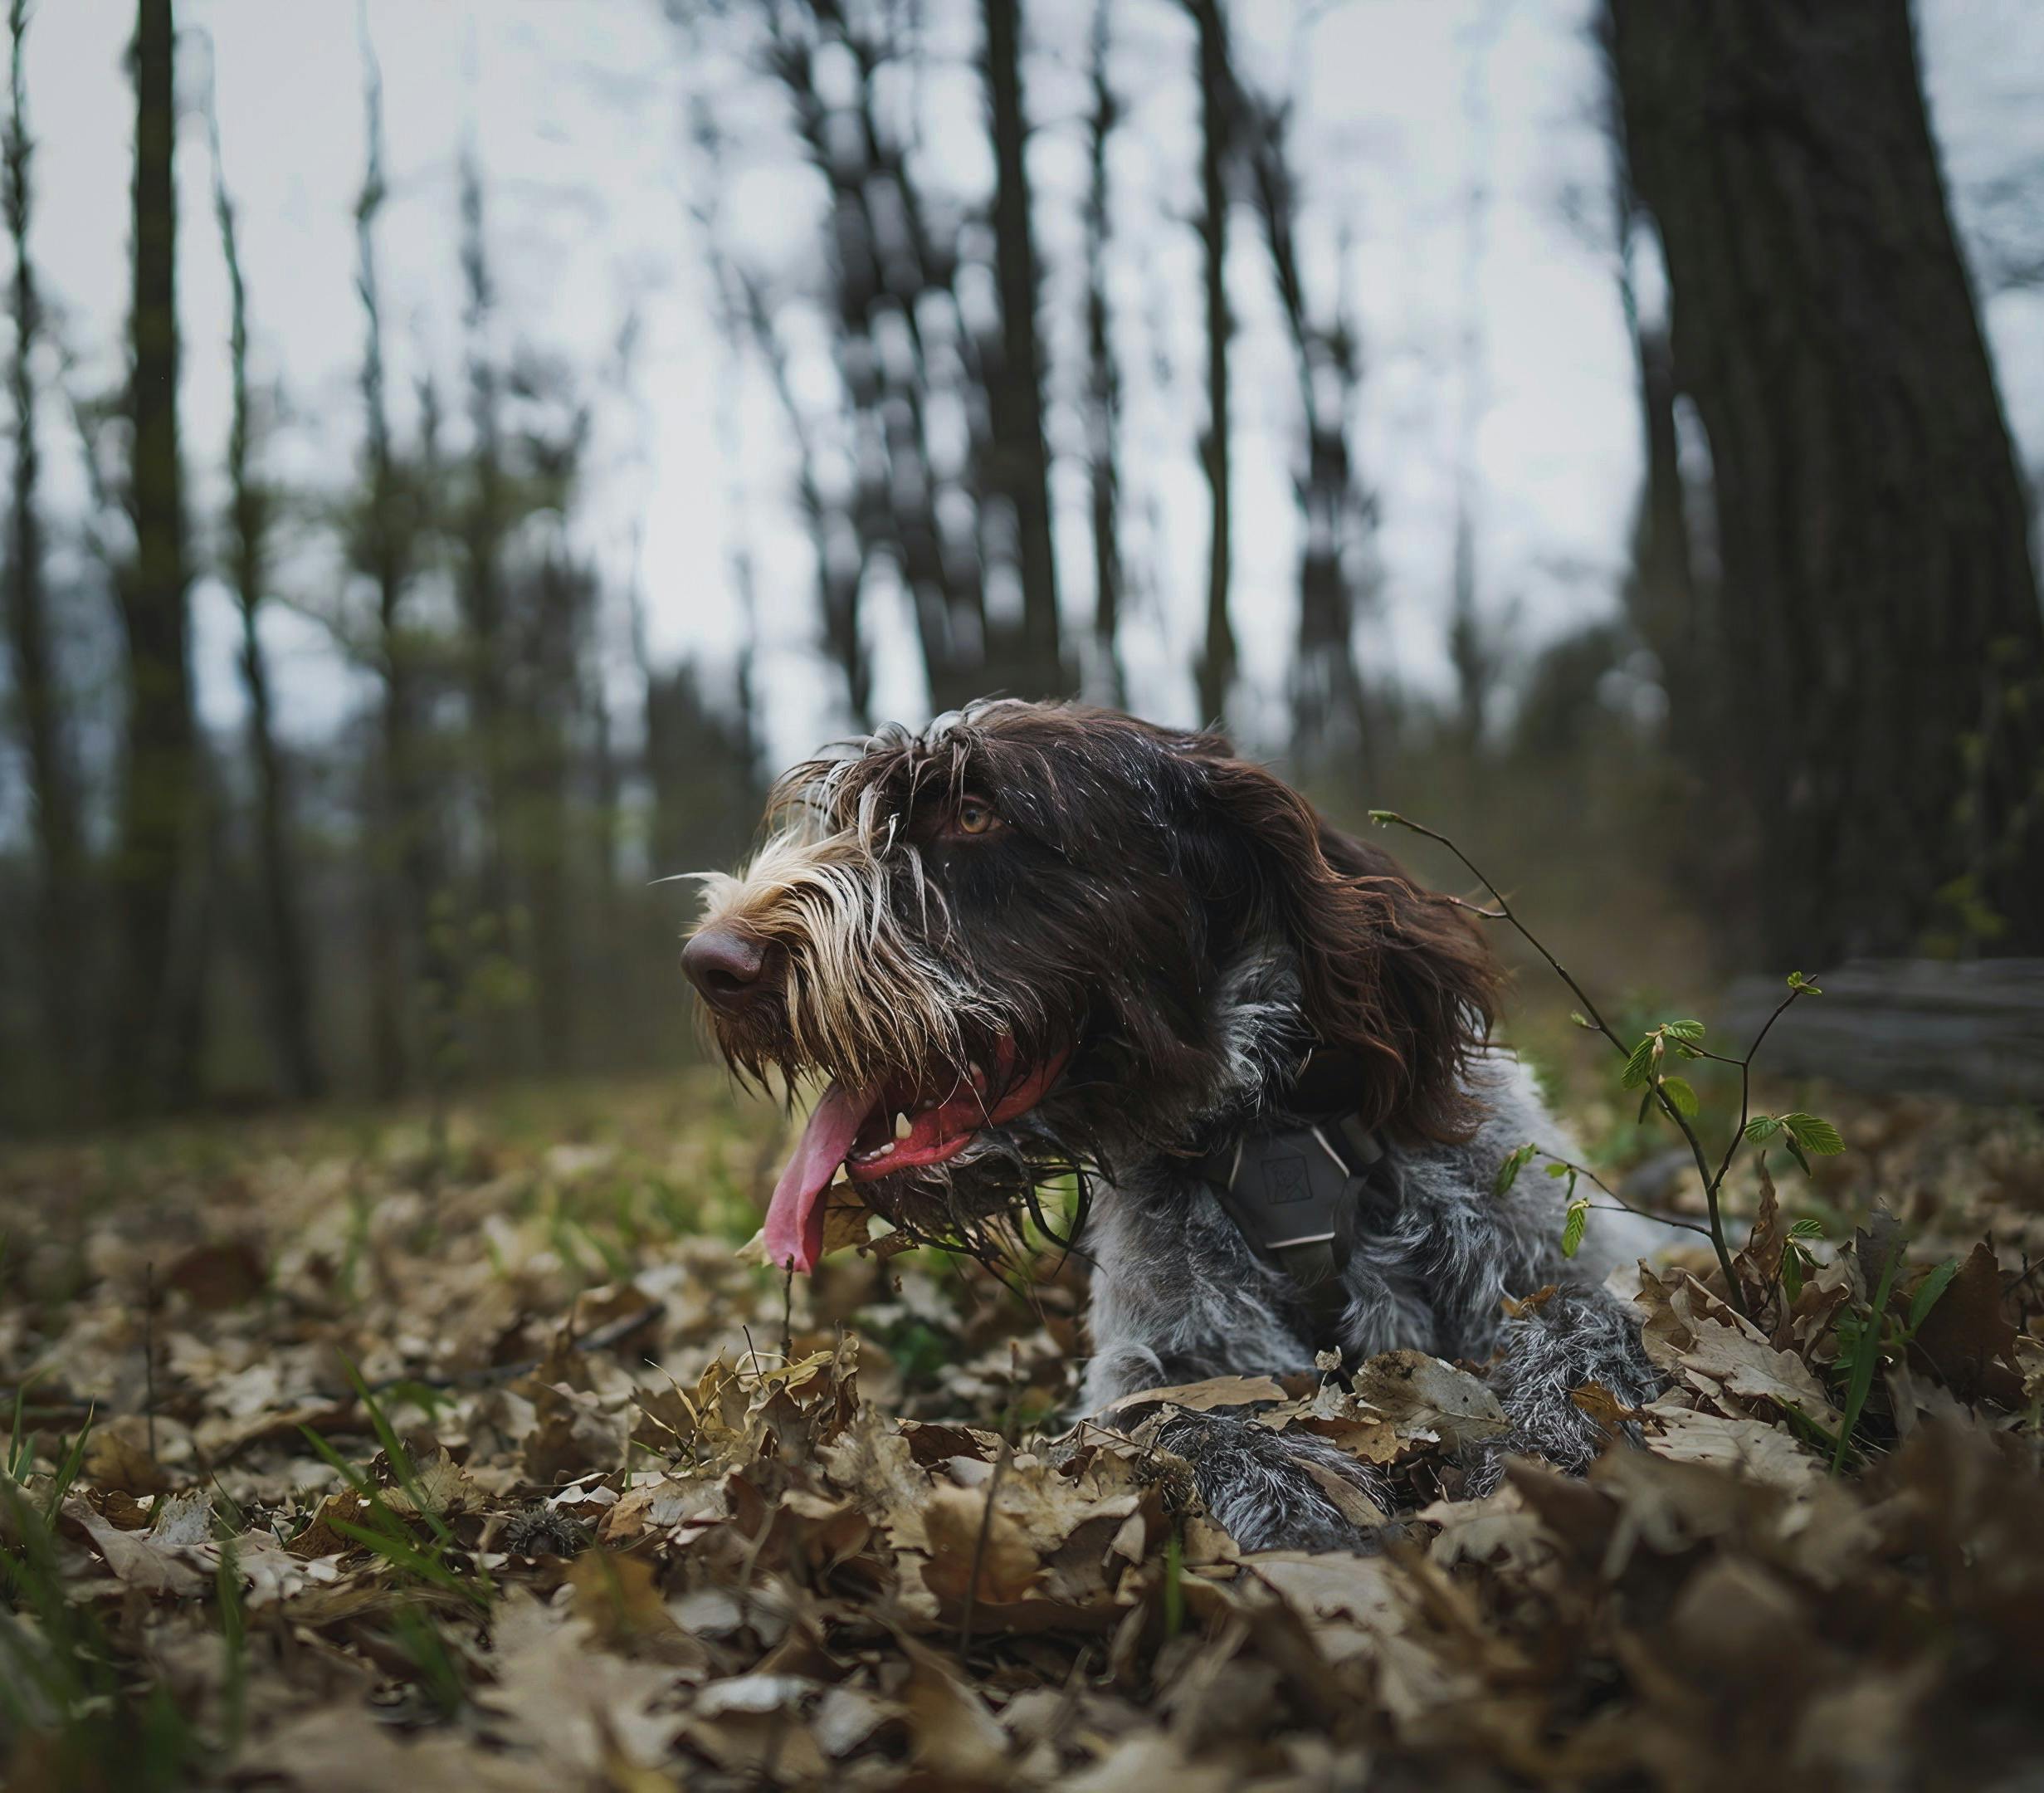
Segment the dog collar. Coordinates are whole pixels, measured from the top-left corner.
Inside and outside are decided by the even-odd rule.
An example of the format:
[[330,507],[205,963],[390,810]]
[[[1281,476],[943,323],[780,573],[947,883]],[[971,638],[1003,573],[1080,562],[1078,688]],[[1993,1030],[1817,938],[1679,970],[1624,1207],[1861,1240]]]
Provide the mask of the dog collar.
[[1339,1278],[1352,1229],[1349,1219],[1359,1195],[1385,1155],[1381,1142],[1353,1114],[1290,1128],[1247,1134],[1195,1164],[1256,1256],[1288,1274],[1306,1295],[1317,1319],[1338,1317],[1342,1298]]

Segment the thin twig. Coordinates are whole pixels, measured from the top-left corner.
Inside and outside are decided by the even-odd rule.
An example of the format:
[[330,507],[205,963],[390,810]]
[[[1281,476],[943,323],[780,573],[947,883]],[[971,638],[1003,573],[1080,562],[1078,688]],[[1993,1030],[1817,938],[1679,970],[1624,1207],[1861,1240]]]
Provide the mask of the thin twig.
[[1777,1020],[1806,992],[1803,985],[1792,984],[1787,995],[1768,1017],[1749,1046],[1744,1058],[1737,1061],[1741,1072],[1740,1116],[1738,1127],[1729,1142],[1717,1175],[1720,1184],[1727,1175],[1749,1121],[1750,1069],[1752,1061]]
[[1521,921],[1500,890],[1468,857],[1451,839],[1392,811],[1372,811],[1372,818],[1383,823],[1395,824],[1430,839],[1446,848],[1488,892],[1499,907],[1495,918],[1506,921],[1534,948],[1582,1003],[1588,1016],[1601,1033],[1622,1051],[1627,1051],[1583,988],[1539,938]]
[[1535,1155],[1552,1163],[1561,1165],[1591,1183],[1618,1205],[1617,1210],[1607,1209],[1603,1211],[1624,1211],[1661,1224],[1688,1230],[1708,1238],[1708,1228],[1695,1221],[1639,1206],[1603,1181],[1594,1171],[1582,1165],[1536,1145]]
[[143,1339],[145,1362],[145,1418],[148,1452],[153,1461],[157,1458],[156,1419],[156,1396],[154,1375],[154,1319],[156,1302],[154,1259],[145,1266],[145,1303],[143,1326]]
[[783,1322],[782,1346],[783,1361],[793,1361],[792,1321],[792,1292],[794,1271],[792,1258],[784,1273],[783,1285]]
[[[1582,1004],[1586,1017],[1620,1055],[1630,1058],[1631,1050],[1607,1022],[1583,986],[1539,937],[1521,921],[1501,892],[1450,838],[1417,823],[1394,811],[1371,811],[1373,820],[1405,828],[1444,847],[1490,893],[1503,918],[1536,950]],[[1658,1072],[1650,1072],[1651,1095],[1687,1142],[1704,1187],[1709,1222],[1708,1233],[1734,1305],[1747,1317],[1745,1304],[1724,1234],[1718,1180],[1712,1176],[1705,1151],[1696,1132],[1666,1092]]]
[[971,1640],[978,1583],[988,1547],[998,1489],[1012,1449],[1004,1439],[1002,1450],[997,1458],[988,1483],[986,1504],[973,1554],[959,1632],[958,1652],[962,1661],[967,1656]]

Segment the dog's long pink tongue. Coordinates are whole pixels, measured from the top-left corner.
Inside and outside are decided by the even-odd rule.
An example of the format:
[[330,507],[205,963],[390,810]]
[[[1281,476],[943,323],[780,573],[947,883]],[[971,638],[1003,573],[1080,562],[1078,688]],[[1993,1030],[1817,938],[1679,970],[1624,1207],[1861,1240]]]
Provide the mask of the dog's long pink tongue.
[[763,1238],[769,1262],[778,1267],[811,1273],[822,1255],[825,1215],[824,1193],[848,1153],[875,1100],[871,1092],[849,1089],[834,1082],[819,1099],[790,1160],[777,1181],[764,1224]]

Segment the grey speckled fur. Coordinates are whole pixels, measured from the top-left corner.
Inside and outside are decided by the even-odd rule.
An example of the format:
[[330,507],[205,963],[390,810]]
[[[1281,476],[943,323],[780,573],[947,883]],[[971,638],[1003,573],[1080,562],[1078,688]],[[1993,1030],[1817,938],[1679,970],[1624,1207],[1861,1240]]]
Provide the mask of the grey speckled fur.
[[[1295,1283],[1256,1258],[1212,1190],[1182,1158],[1159,1156],[1126,1170],[1101,1196],[1087,1241],[1095,1261],[1090,1322],[1095,1349],[1082,1387],[1090,1413],[1134,1390],[1218,1376],[1312,1370],[1316,1349],[1337,1347],[1351,1361],[1398,1347],[1481,1361],[1502,1351],[1492,1382],[1513,1427],[1509,1436],[1469,1467],[1477,1490],[1495,1483],[1506,1451],[1524,1451],[1578,1471],[1603,1448],[1598,1428],[1570,1402],[1570,1390],[1594,1380],[1630,1404],[1651,1400],[1661,1383],[1641,1351],[1633,1320],[1600,1287],[1607,1272],[1665,1243],[1661,1229],[1630,1214],[1596,1212],[1575,1259],[1561,1255],[1562,1185],[1533,1168],[1502,1198],[1492,1193],[1499,1165],[1529,1140],[1559,1155],[1576,1155],[1573,1143],[1541,1100],[1529,1072],[1505,1053],[1490,1052],[1469,1073],[1486,1114],[1474,1137],[1461,1146],[1393,1146],[1373,1185],[1343,1274],[1348,1297],[1335,1337],[1315,1337]],[[1300,1444],[1266,1429],[1257,1439],[1240,1422],[1193,1415],[1173,1422],[1173,1448],[1190,1458],[1207,1506],[1246,1548],[1366,1546],[1297,1463],[1284,1456]],[[1261,967],[1251,989],[1239,976],[1222,989],[1239,1078],[1217,1097],[1209,1138],[1218,1143],[1269,1121],[1263,1110],[1256,1047],[1284,1006]],[[1536,1312],[1514,1321],[1502,1302],[1554,1284],[1559,1292]],[[1211,1448],[1196,1433],[1232,1428]]]

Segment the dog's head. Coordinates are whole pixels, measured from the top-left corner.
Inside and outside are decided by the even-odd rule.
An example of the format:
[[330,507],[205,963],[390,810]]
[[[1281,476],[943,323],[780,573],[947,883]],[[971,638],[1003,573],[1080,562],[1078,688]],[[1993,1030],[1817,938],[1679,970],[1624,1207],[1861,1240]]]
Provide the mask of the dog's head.
[[1178,733],[1105,711],[999,701],[975,706],[918,734],[888,729],[852,755],[799,765],[777,788],[769,834],[742,877],[710,879],[704,917],[683,955],[724,1056],[742,1072],[829,1080],[775,1192],[765,1238],[773,1261],[811,1268],[821,1247],[825,1189],[841,1167],[884,1212],[968,1219],[1016,1205],[1045,1175],[1193,1146],[1217,1116],[1276,1099],[1309,1058],[1370,1124],[1407,1135],[1452,1137],[1469,1124],[1460,1069],[1489,1026],[1495,980],[1488,953],[1455,904],[1414,886],[1387,855],[1329,829],[1295,791],[1214,735]]

